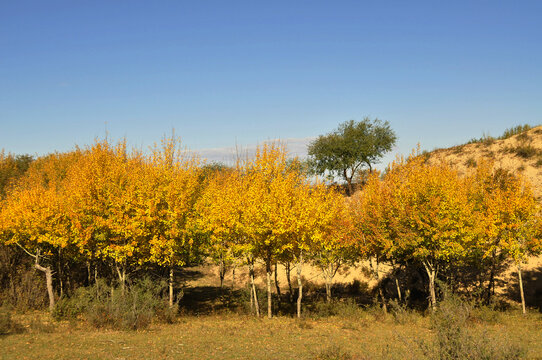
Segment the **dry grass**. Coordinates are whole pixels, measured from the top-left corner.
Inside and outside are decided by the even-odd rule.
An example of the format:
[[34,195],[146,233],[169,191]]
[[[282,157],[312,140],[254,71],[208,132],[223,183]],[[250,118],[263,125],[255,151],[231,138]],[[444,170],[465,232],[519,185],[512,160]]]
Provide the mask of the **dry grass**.
[[[423,355],[418,342],[431,340],[433,335],[428,318],[419,316],[404,324],[397,324],[391,315],[377,320],[368,312],[363,319],[349,319],[334,317],[319,319],[302,319],[304,326],[298,326],[299,320],[286,317],[275,318],[270,320],[238,315],[214,315],[198,317],[182,317],[179,323],[172,325],[154,325],[148,330],[139,332],[99,331],[88,328],[81,323],[59,323],[53,333],[28,331],[24,333],[0,337],[0,358],[5,359],[242,359],[310,359],[321,358],[323,354],[339,351],[353,359],[421,359]],[[503,315],[498,323],[471,324],[472,330],[491,338],[507,337],[512,341],[528,348],[528,357],[533,359],[542,354],[542,317],[538,314],[532,314],[526,317],[509,313]],[[23,323],[29,319],[18,319]]]

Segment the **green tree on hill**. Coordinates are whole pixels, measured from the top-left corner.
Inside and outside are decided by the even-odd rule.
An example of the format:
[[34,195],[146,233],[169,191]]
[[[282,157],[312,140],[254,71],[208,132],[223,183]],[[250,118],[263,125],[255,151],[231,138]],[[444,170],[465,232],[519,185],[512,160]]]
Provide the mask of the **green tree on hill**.
[[376,119],[372,120],[366,117],[362,121],[358,122],[351,120],[340,124],[338,129],[326,135],[321,135],[309,145],[308,150],[310,166],[313,173],[318,174],[323,174],[327,171],[343,178],[347,182],[349,195],[353,193],[353,179],[356,173],[365,165],[371,173],[374,164],[382,158],[383,154],[391,150],[396,141],[397,137],[387,121]]

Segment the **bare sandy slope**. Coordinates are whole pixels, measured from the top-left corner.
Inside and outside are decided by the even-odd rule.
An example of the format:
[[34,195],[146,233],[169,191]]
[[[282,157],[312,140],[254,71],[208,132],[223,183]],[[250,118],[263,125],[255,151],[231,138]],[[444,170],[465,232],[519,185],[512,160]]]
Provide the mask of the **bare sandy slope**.
[[504,169],[514,173],[520,173],[531,183],[535,196],[540,200],[542,196],[542,125],[521,134],[516,135],[504,140],[493,140],[489,139],[481,142],[457,146],[445,149],[440,149],[430,152],[428,162],[433,163],[443,160],[450,163],[462,173],[465,173],[474,168],[478,162],[482,160],[493,162],[495,167]]
[[[208,262],[207,264],[200,266],[189,268],[189,270],[194,272],[193,276],[188,277],[185,283],[186,286],[220,286],[219,270],[217,265]],[[337,283],[351,283],[355,280],[366,282],[371,286],[375,284],[369,275],[368,270],[368,265],[365,261],[353,266],[342,266],[333,280]],[[239,288],[246,286],[249,280],[248,266],[244,265],[235,267],[235,283],[232,282],[233,278],[233,268],[229,269],[226,275],[224,282],[225,286],[232,286]],[[319,285],[324,285],[324,280],[321,270],[306,263],[302,268],[302,277],[304,281]],[[259,262],[255,267],[257,285],[264,287],[266,280],[265,265]],[[288,288],[285,265],[278,264],[278,283],[283,290]],[[292,286],[297,288],[297,279],[296,268],[292,264],[291,275]],[[383,274],[388,268],[383,267]]]

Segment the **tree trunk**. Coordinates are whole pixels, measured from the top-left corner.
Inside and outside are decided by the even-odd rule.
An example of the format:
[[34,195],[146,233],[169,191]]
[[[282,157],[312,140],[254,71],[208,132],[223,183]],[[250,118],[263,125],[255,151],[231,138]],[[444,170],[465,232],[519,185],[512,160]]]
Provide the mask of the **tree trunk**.
[[94,282],[96,290],[96,295],[98,299],[99,296],[99,287],[97,283],[98,275],[98,266],[96,263],[95,267],[94,276]]
[[266,264],[267,284],[267,308],[268,318],[272,318],[272,300],[271,283],[271,279],[272,273],[270,261],[268,260]]
[[254,260],[250,258],[249,263],[249,271],[251,283],[251,297],[253,298],[254,304],[255,314],[258,318],[260,315],[259,304],[257,294],[254,278]]
[[67,288],[69,293],[72,294],[74,289],[73,287],[72,276],[71,277],[72,271],[70,267],[68,262],[66,265],[67,272],[66,270],[65,274],[66,272],[66,282]]
[[325,288],[326,286],[326,302],[329,303],[331,302],[331,284],[326,277]]
[[332,299],[332,285],[333,279],[340,266],[340,262],[339,264],[338,262],[336,268],[333,263],[329,263],[323,270],[324,277],[325,281],[326,293],[326,300],[329,304],[330,303]]
[[60,294],[59,292],[59,297],[62,298],[64,294],[64,286],[62,276],[62,267],[61,254],[60,249],[58,253],[57,272],[58,276],[57,276],[59,283],[59,288]]
[[437,273],[437,271],[433,265],[427,262],[423,262],[424,266],[426,270],[429,280],[430,303],[433,312],[434,310],[435,312],[437,302],[436,298],[435,285],[435,280]]
[[347,169],[343,169],[343,175],[345,179],[347,182],[347,196],[351,196],[353,193],[353,189],[352,180],[353,174],[349,177],[348,178]]
[[236,289],[235,288],[235,271],[236,269],[235,264],[232,269],[232,290]]
[[276,289],[278,303],[280,304],[281,300],[281,293],[280,286],[278,280],[278,264],[279,263],[275,262],[274,276],[274,280]]
[[88,277],[88,284],[86,285],[90,286],[91,284],[91,273],[92,275],[91,269],[91,265],[89,261],[86,262],[87,267]]
[[524,293],[522,278],[521,265],[518,261],[517,265],[518,273],[518,278],[520,293],[521,297],[522,309],[522,313],[525,314],[526,314],[526,307]]
[[116,264],[116,268],[118,276],[119,276],[119,280],[121,287],[121,292],[123,296],[125,295],[125,291],[126,275],[126,270],[124,266],[120,266],[120,268],[118,264]]
[[373,261],[371,257],[370,260],[369,258],[371,270],[372,268],[373,275],[377,283],[378,294],[382,304],[383,311],[387,314],[387,306],[380,281],[379,274],[379,263],[378,258],[375,259],[375,263],[373,266]]
[[174,291],[173,287],[174,283],[174,271],[172,265],[169,270],[169,306],[170,308],[173,307],[173,299]]
[[486,305],[489,305],[491,301],[491,297],[492,293],[491,291],[495,280],[495,263],[493,258],[490,274],[489,282],[486,292],[487,290],[486,297]]
[[398,278],[396,273],[395,280],[397,292],[398,298],[399,303],[400,302],[402,302],[402,294]]
[[395,262],[392,261],[393,274],[396,287],[396,289],[399,303],[400,302],[402,302],[402,294],[399,281],[399,277],[400,267],[398,268]]
[[49,308],[51,312],[54,309],[55,303],[53,287],[53,282],[52,271],[50,267],[44,267],[40,265],[37,263],[35,263],[35,268],[40,271],[44,272],[46,277],[46,283],[49,300]]
[[286,265],[286,273],[289,290],[289,302],[292,303],[293,303],[293,292],[291,280],[291,266],[290,262],[287,262]]
[[250,307],[251,315],[254,311],[254,296],[251,284],[249,283],[247,283],[248,288],[250,293]]
[[219,270],[220,284],[220,288],[223,288],[224,279],[225,277],[225,273],[226,269],[224,260],[222,256],[221,257],[219,265]]
[[299,261],[297,267],[297,276],[298,288],[297,309],[297,317],[299,318],[301,317],[301,313],[302,293],[302,276],[301,278],[303,259],[302,254],[300,254]]

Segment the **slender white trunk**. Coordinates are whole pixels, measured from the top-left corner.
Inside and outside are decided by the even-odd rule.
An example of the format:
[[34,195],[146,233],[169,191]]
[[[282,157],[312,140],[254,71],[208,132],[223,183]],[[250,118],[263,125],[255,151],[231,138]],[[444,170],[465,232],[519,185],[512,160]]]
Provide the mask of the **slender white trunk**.
[[268,318],[272,318],[272,301],[271,282],[271,278],[272,274],[271,273],[270,266],[268,266],[267,271],[267,308]]
[[251,283],[251,297],[253,298],[253,302],[255,310],[255,314],[258,318],[260,315],[259,304],[257,294],[254,277],[254,260],[250,258],[249,263],[249,271]]
[[437,303],[436,297],[435,286],[435,279],[437,274],[437,270],[434,265],[428,262],[423,262],[424,266],[426,270],[429,280],[430,303],[433,312],[434,310],[435,312]]
[[54,308],[55,304],[53,286],[52,280],[53,281],[52,271],[50,267],[44,267],[38,264],[38,263],[34,263],[36,264],[34,265],[36,269],[45,273],[46,280],[46,284],[49,300],[49,308],[51,312]]
[[170,308],[173,307],[173,298],[174,290],[173,292],[174,280],[174,272],[173,267],[170,267],[169,272],[169,304]]
[[124,266],[119,267],[118,263],[117,265],[116,263],[116,268],[118,276],[119,276],[119,280],[121,287],[121,292],[123,296],[125,295],[125,291],[126,275],[126,271]]
[[518,278],[520,291],[522,307],[522,313],[525,314],[526,314],[526,308],[524,292],[522,278],[521,265],[518,261],[517,265],[518,273]]
[[302,271],[303,257],[301,253],[299,259],[297,266],[297,276],[298,288],[297,309],[297,317],[299,318],[301,317],[301,313],[302,293],[302,279],[301,275]]
[[395,279],[396,286],[398,297],[398,301],[401,302],[402,302],[402,294],[399,282],[397,275],[396,274]]

